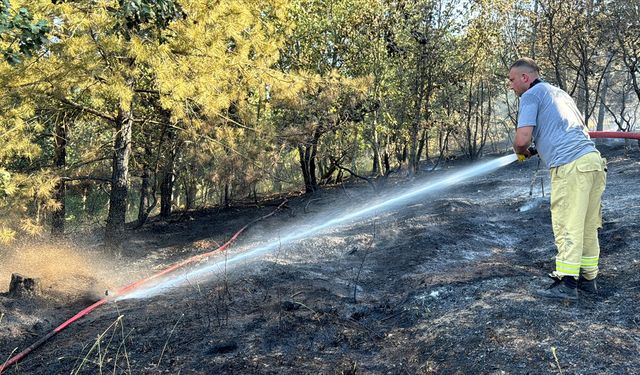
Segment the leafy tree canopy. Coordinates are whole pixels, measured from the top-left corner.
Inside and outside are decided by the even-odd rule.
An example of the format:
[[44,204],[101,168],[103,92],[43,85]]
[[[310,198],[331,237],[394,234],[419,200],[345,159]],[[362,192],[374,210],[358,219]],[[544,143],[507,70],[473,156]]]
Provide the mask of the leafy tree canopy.
[[28,58],[32,56],[34,52],[40,49],[48,42],[48,35],[51,30],[49,22],[43,19],[35,21],[27,8],[23,7],[19,7],[14,11],[11,6],[9,0],[3,0],[0,4],[0,49],[5,60],[11,64],[19,64],[25,57]]

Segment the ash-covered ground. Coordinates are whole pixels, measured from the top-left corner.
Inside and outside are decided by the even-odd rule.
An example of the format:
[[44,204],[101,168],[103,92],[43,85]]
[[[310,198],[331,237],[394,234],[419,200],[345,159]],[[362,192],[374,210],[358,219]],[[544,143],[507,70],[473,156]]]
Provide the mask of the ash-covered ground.
[[[600,294],[596,297],[583,296],[575,305],[538,298],[534,292],[551,284],[545,274],[553,269],[555,252],[548,204],[549,182],[547,170],[537,171],[537,159],[515,164],[355,222],[350,222],[303,240],[279,245],[271,252],[226,267],[224,260],[336,217],[354,207],[390,195],[408,182],[399,179],[387,182],[387,191],[374,194],[368,186],[358,184],[335,187],[310,196],[291,198],[284,210],[251,226],[228,252],[214,258],[222,265],[205,280],[187,280],[186,285],[146,298],[109,302],[48,341],[6,374],[160,374],[550,374],[635,374],[640,366],[640,159],[637,145],[629,152],[619,144],[599,146],[609,163],[608,183],[604,198],[604,226],[601,232]],[[72,291],[50,282],[42,297],[22,298],[0,297],[0,361],[28,346],[99,297],[103,289],[113,289],[193,255],[212,250],[247,223],[274,210],[278,200],[262,206],[181,213],[171,222],[154,222],[129,235],[124,259],[100,262],[100,272],[67,272],[64,279],[84,286]],[[413,183],[428,183],[444,171],[423,172]],[[91,260],[96,249],[75,244]],[[5,262],[2,276],[13,272]]]

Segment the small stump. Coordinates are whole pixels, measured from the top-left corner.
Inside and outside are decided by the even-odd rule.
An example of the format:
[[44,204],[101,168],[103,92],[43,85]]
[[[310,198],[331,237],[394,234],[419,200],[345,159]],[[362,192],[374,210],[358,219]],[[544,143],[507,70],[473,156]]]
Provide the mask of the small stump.
[[24,275],[16,274],[15,273],[11,275],[11,278],[8,295],[11,297],[18,297],[35,296],[40,294],[40,284],[38,279],[22,276]]

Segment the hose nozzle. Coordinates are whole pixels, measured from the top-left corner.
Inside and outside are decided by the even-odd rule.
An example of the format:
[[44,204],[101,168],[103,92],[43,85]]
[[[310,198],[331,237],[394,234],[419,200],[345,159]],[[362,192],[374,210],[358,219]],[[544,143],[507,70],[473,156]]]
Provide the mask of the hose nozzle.
[[532,146],[531,146],[527,149],[526,153],[521,154],[519,153],[516,154],[519,162],[520,160],[521,162],[533,156],[538,154],[538,152],[536,148]]

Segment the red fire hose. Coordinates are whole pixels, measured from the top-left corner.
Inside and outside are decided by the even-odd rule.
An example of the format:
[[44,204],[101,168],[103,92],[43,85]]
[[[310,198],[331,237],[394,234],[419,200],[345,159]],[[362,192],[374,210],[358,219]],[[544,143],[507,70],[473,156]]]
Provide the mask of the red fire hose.
[[285,200],[272,212],[254,220],[244,226],[239,230],[226,242],[213,251],[197,255],[177,263],[169,267],[158,273],[130,284],[120,289],[113,294],[98,301],[82,310],[28,347],[16,355],[10,358],[0,366],[0,374],[12,365],[17,363],[58,333],[79,319],[105,303],[119,297],[123,296],[150,281],[170,273],[186,265],[207,258],[215,253],[225,249],[236,240],[241,233],[245,231],[248,227],[257,222],[272,216],[286,204],[287,200]]
[[640,133],[636,133],[611,131],[590,131],[589,134],[591,138],[618,138],[633,139],[640,140]]

